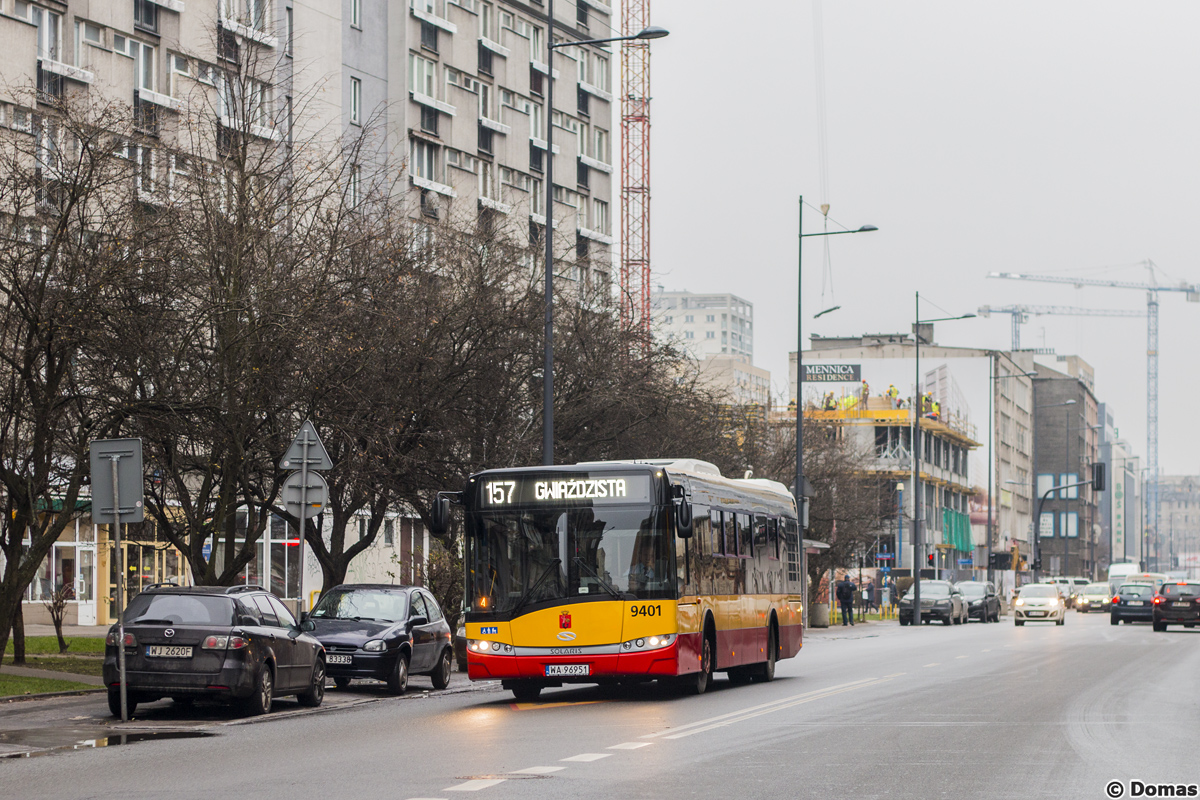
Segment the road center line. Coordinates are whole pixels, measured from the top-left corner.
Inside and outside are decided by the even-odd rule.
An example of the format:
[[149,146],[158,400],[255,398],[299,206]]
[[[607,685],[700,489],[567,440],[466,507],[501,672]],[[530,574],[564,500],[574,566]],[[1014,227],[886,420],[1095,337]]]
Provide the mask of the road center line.
[[940,665],[940,663],[938,662],[934,662],[929,664],[923,665],[926,667],[932,667]]
[[619,750],[635,750],[653,744],[652,742],[627,742],[615,745],[606,748],[608,749]]
[[612,755],[611,753],[586,753],[562,759],[559,761],[570,762],[593,762]]
[[879,679],[871,678],[811,691],[721,715],[639,737],[645,739],[656,738],[670,735],[696,727],[709,725],[733,717],[739,717],[745,714],[792,702],[804,698],[830,691],[873,683]]
[[969,657],[966,655],[959,655],[961,656],[957,656],[956,659],[965,659]]
[[824,698],[866,687],[883,683],[889,682],[889,679],[877,679],[867,682],[831,690],[794,700],[788,703],[772,705],[771,707],[756,711],[747,712],[733,718],[724,720],[707,726],[673,734],[664,737],[671,740],[683,738],[754,718]]
[[537,766],[515,771],[509,774],[530,774],[535,775],[548,774],[566,769],[566,767],[556,766]]
[[506,779],[473,779],[455,786],[445,788],[443,791],[477,791],[503,783]]

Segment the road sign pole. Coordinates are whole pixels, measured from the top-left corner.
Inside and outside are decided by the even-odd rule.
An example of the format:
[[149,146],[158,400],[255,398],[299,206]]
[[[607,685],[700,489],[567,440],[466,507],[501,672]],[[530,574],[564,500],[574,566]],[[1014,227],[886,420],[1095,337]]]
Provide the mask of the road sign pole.
[[117,654],[119,675],[119,693],[121,717],[122,722],[128,722],[126,659],[125,655],[124,608],[124,590],[125,566],[121,546],[120,499],[119,488],[118,467],[120,456],[115,454],[111,458],[111,466],[113,486],[113,507],[114,557],[117,562],[116,606],[118,626]]
[[301,468],[300,511],[298,518],[298,545],[300,556],[300,576],[299,580],[301,587],[300,610],[303,611],[304,600],[303,583],[305,560],[305,537],[308,470],[309,442],[306,434],[302,442],[302,448],[303,454]]

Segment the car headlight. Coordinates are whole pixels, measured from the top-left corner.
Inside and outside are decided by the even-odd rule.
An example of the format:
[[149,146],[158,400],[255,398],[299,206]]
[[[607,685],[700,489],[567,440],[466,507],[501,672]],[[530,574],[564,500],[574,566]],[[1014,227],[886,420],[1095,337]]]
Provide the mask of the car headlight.
[[384,641],[379,639],[374,640],[370,640],[363,645],[363,650],[369,652],[381,652],[386,649],[386,645]]
[[663,634],[629,640],[622,643],[621,647],[623,652],[652,650],[664,648],[668,646],[674,642],[676,638],[676,634]]
[[1024,599],[1020,598],[1018,598],[1015,603],[1016,606],[1021,606],[1025,605],[1025,603]]

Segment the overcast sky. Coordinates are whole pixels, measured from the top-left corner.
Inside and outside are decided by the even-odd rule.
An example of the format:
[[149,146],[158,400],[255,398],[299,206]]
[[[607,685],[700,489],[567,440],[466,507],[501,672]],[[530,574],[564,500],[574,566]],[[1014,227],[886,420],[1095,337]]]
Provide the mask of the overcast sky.
[[[753,3],[652,0],[652,20],[672,33],[652,46],[653,281],[670,289],[734,292],[755,304],[755,363],[770,370],[777,394],[786,394],[787,354],[796,348],[796,199],[831,204],[830,216],[850,227],[877,224],[879,233],[806,240],[804,250],[805,336],[908,331],[918,289],[926,317],[974,313],[979,306],[1023,303],[1145,310],[1145,292],[987,280],[989,270],[1066,274],[1114,280],[1146,281],[1142,260],[1152,259],[1174,281],[1200,281],[1195,255],[1200,248],[1197,142],[1200,124],[1198,2],[863,2],[823,2],[829,191],[821,191],[812,0],[765,0]],[[1145,456],[1146,323],[1141,319],[1042,316],[1024,326],[1022,344],[1080,355],[1095,367],[1097,397],[1113,407],[1119,432]],[[1200,473],[1192,411],[1200,404],[1200,378],[1195,367],[1200,310],[1180,293],[1162,293],[1160,342],[1160,464],[1164,474]],[[937,325],[938,344],[1006,349],[1011,345],[1009,316]],[[832,293],[822,273],[825,243],[831,247]],[[820,214],[805,209],[805,232],[821,230]],[[814,322],[812,314],[837,303],[843,308]]]

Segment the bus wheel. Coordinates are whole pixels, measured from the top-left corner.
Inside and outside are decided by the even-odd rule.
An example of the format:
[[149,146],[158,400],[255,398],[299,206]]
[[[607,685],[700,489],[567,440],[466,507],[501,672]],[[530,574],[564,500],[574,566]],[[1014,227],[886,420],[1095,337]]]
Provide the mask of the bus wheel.
[[774,626],[770,626],[768,633],[767,651],[768,655],[767,660],[756,668],[752,674],[752,679],[757,682],[769,682],[774,679],[777,656],[777,635]]
[[543,687],[542,685],[534,681],[523,680],[521,681],[514,681],[509,687],[518,702],[533,702],[537,700]]
[[703,694],[711,687],[713,670],[713,654],[712,639],[707,634],[703,636],[699,672],[691,679],[687,681],[687,687],[690,693],[698,695]]

